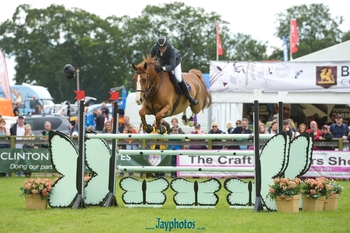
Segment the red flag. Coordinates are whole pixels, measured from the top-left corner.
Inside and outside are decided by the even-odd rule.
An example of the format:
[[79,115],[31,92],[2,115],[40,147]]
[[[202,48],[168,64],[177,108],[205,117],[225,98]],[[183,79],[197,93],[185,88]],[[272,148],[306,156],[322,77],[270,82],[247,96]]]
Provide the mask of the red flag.
[[223,50],[220,38],[220,22],[217,22],[216,25],[216,30],[217,46],[217,54],[219,55],[223,55]]
[[75,90],[76,95],[75,100],[85,99],[85,91],[83,90]]
[[108,93],[110,93],[110,97],[109,100],[118,100],[119,98],[119,93],[117,92],[112,92],[114,91],[110,92]]
[[297,45],[298,39],[298,35],[297,24],[296,19],[291,19],[290,24],[290,38],[291,36],[290,45],[290,53],[296,53],[298,50]]

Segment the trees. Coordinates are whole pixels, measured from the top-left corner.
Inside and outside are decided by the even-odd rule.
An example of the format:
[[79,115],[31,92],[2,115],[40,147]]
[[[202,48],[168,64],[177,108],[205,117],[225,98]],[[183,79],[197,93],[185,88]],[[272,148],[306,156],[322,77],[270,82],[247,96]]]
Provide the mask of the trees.
[[339,16],[332,18],[329,11],[329,7],[322,4],[313,4],[307,5],[303,5],[290,7],[284,12],[277,14],[277,22],[280,24],[277,28],[277,32],[275,35],[280,38],[285,35],[289,45],[290,23],[291,18],[295,18],[297,20],[299,37],[298,52],[293,55],[294,58],[300,57],[319,50],[332,46],[341,42],[342,36],[343,34],[339,28],[339,26],[343,21],[343,17]]
[[[15,79],[17,83],[33,83],[47,87],[57,103],[75,97],[76,81],[64,79],[63,70],[64,65],[68,63],[80,69],[80,89],[84,89],[87,95],[98,97],[99,102],[108,99],[110,88],[123,85],[129,90],[134,90],[132,79],[134,72],[130,64],[142,62],[142,57],[148,54],[158,35],[165,35],[174,46],[179,49],[183,59],[182,68],[184,73],[193,68],[199,69],[204,73],[209,73],[210,61],[216,59],[216,22],[221,21],[221,30],[220,35],[224,50],[224,55],[220,56],[220,60],[242,61],[283,60],[283,52],[276,47],[268,57],[267,52],[268,42],[262,42],[239,32],[230,32],[228,28],[228,22],[222,20],[220,15],[214,12],[207,13],[204,9],[191,7],[179,2],[169,4],[147,5],[137,18],[111,16],[105,19],[80,9],[76,8],[69,10],[59,5],[52,5],[45,9],[33,9],[28,5],[21,5],[17,7],[12,19],[6,21],[0,25],[0,43],[2,51],[8,56],[14,56],[17,63]],[[293,57],[298,57],[333,45],[350,38],[349,33],[344,34],[338,29],[343,20],[342,17],[331,18],[328,7],[321,4],[311,4],[292,7],[277,15],[278,26],[276,36],[280,38],[284,35],[289,42],[289,23],[291,18],[297,18],[299,33],[299,50]]]

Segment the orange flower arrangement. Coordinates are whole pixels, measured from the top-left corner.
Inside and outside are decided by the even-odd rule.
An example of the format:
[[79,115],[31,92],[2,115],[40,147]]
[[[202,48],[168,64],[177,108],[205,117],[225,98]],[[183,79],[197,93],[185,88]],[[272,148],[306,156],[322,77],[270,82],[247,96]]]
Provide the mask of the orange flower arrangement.
[[270,199],[274,199],[277,197],[288,200],[292,199],[292,196],[301,194],[300,193],[301,187],[301,180],[298,178],[276,178],[274,179],[274,183],[273,185],[269,185],[269,192],[267,195]]
[[37,178],[35,179],[31,178],[29,179],[24,181],[23,187],[21,188],[22,192],[23,195],[28,194],[37,195],[41,195],[41,197],[42,199],[47,198],[52,190],[52,182],[50,179],[46,178]]
[[330,197],[328,196],[333,193],[333,190],[334,186],[330,184],[330,180],[326,178],[322,177],[318,177],[320,178],[313,179],[309,178],[310,179],[305,179],[302,185],[302,194],[306,195],[308,199],[309,198],[313,198],[316,199],[322,196],[325,196],[326,198]]

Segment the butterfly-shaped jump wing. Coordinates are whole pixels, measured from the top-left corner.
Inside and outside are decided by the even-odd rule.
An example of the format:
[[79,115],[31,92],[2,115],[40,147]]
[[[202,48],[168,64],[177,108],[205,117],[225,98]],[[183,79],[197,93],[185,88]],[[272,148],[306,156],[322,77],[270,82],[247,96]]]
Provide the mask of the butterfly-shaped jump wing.
[[109,191],[108,184],[109,186],[109,167],[111,155],[111,151],[109,146],[107,142],[103,139],[86,139],[85,144],[86,164],[93,173],[97,174],[92,177],[85,189],[86,196],[85,203],[92,205],[102,205],[105,201],[108,195]]
[[160,205],[164,204],[166,200],[166,196],[163,192],[168,189],[169,185],[168,181],[164,178],[159,178],[154,180],[148,181],[144,180],[140,181],[132,177],[127,177],[120,180],[119,186],[125,191],[122,196],[122,199],[125,204],[134,205],[141,204],[146,205],[144,204],[155,205]]
[[290,145],[290,147],[288,157],[288,164],[286,169],[284,173],[284,177],[292,178],[297,177],[299,177],[305,173],[304,171],[309,169],[309,165],[307,168],[307,165],[311,164],[311,159],[310,155],[312,155],[312,139],[311,142],[311,146],[310,143],[310,135],[308,134],[302,134],[293,139]]
[[192,182],[182,178],[178,178],[171,181],[170,187],[176,192],[173,199],[176,205],[183,206],[201,205],[202,206],[214,206],[218,203],[219,199],[216,193],[218,191],[221,189],[221,184],[219,180],[214,178],[201,182],[196,181]]
[[237,178],[230,178],[225,180],[224,185],[225,189],[230,192],[226,197],[228,204],[234,206],[250,206],[254,205],[255,199],[255,187],[252,183],[251,181],[247,182]]
[[49,131],[49,137],[50,151],[52,163],[57,172],[63,176],[53,185],[52,191],[49,198],[49,203],[50,207],[71,207],[76,199],[78,193],[76,185],[78,150],[73,141],[66,135],[58,131]]
[[273,178],[282,174],[286,168],[287,161],[286,158],[286,153],[288,153],[290,139],[286,132],[282,132],[274,136],[268,140],[262,151],[260,155],[261,171],[261,198],[263,202],[268,209],[276,209],[275,202],[267,198],[266,197],[268,193],[269,189],[268,190],[268,185],[273,183]]

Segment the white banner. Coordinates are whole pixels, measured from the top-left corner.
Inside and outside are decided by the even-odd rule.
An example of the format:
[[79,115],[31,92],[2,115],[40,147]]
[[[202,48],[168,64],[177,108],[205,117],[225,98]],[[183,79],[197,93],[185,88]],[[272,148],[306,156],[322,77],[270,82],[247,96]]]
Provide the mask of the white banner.
[[259,90],[263,92],[340,92],[348,92],[350,85],[350,62],[262,62],[238,62],[210,61],[210,91],[213,92],[251,92]]
[[[302,177],[317,177],[340,178],[350,178],[350,162],[349,151],[313,151],[312,164],[308,172]],[[254,156],[212,156],[190,155],[182,155],[177,157],[177,166],[182,167],[220,167],[249,168],[254,168]],[[181,177],[242,177],[240,178],[249,177],[254,178],[254,172],[183,172],[181,171],[176,174]]]

